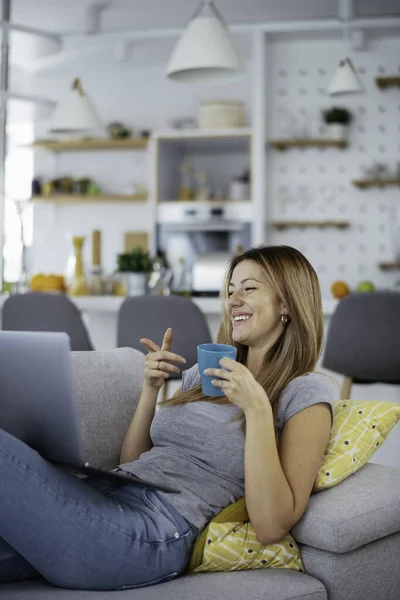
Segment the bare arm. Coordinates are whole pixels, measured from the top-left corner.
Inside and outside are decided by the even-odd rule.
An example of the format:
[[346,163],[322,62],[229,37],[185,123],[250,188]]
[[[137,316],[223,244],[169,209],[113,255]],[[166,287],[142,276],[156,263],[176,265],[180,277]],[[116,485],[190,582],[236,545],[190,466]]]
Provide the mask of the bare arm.
[[289,419],[284,427],[278,449],[276,442],[271,408],[267,407],[259,412],[249,412],[246,416],[245,470],[245,492],[248,514],[260,542],[266,544],[281,540],[301,517],[305,510],[329,440],[331,421],[329,405],[323,403],[319,403],[301,411]]
[[141,454],[150,450],[153,445],[150,436],[150,427],[154,417],[158,394],[160,389],[171,372],[180,373],[180,369],[170,363],[172,361],[182,363],[186,362],[184,358],[170,351],[172,340],[172,330],[168,329],[164,336],[163,343],[161,348],[156,344],[144,337],[141,341],[149,350],[149,354],[146,356],[145,369],[145,379],[141,396],[132,421],[130,425],[124,440],[120,455],[120,464],[132,462],[138,459]]
[[158,390],[149,389],[144,386],[132,421],[125,437],[120,456],[120,464],[136,461],[141,454],[150,450],[152,446],[150,435],[150,427],[154,416],[158,393]]

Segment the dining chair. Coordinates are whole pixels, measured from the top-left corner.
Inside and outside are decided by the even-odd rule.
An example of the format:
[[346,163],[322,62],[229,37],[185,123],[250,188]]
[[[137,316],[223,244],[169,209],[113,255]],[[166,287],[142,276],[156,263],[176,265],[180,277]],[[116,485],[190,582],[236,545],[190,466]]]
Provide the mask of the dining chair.
[[90,337],[79,310],[72,300],[63,295],[38,292],[27,292],[29,293],[11,295],[4,303],[2,310],[2,329],[12,331],[66,332],[69,336],[71,351],[90,351],[94,350]]
[[[210,331],[205,316],[198,306],[189,298],[178,296],[138,296],[128,298],[123,302],[118,312],[117,335],[117,347],[131,347],[139,350],[147,355],[147,349],[140,343],[140,339],[144,337],[148,338],[161,346],[164,334],[167,328],[172,328],[173,334],[172,351],[186,357],[185,370],[197,363],[197,345],[212,342]],[[181,374],[170,374],[170,378],[163,387],[163,398],[168,397],[168,384],[170,380],[181,380]]]
[[369,384],[373,383],[400,384],[400,293],[389,291],[366,292],[352,293],[340,300],[331,318],[323,355],[322,367],[343,375],[344,379],[341,398],[346,399],[350,398],[352,384]]

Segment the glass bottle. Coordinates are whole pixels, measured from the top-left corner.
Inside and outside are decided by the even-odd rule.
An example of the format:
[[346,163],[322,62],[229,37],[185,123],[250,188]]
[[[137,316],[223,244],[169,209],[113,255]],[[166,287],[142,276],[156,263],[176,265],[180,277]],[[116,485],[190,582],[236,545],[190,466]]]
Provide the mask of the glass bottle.
[[185,258],[181,257],[178,262],[179,263],[178,276],[176,279],[177,284],[173,286],[172,294],[190,297],[191,295],[191,272],[186,264]]
[[67,291],[70,296],[78,296],[87,295],[88,291],[83,261],[83,247],[85,239],[85,236],[74,236],[72,239],[74,250],[74,272]]

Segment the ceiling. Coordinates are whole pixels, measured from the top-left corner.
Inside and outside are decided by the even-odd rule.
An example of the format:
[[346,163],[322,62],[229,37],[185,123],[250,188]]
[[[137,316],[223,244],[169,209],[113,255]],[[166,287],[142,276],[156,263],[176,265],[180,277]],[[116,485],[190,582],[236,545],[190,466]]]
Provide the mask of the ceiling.
[[[104,32],[123,30],[145,30],[175,28],[183,28],[200,4],[200,0],[11,0],[11,17],[13,22],[22,25],[40,28],[52,32],[64,34],[85,33],[85,18],[88,8],[94,5],[101,6],[100,30]],[[214,0],[217,7],[228,24],[250,24],[264,22],[327,19],[339,18],[343,0]],[[351,7],[354,18],[385,17],[400,16],[400,0],[346,0]]]

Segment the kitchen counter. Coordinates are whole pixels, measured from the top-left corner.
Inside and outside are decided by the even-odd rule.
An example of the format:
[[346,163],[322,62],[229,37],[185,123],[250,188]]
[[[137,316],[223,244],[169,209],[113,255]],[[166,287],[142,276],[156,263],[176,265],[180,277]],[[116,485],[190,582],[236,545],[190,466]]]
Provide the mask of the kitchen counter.
[[[115,296],[78,296],[70,298],[80,310],[87,326],[95,349],[100,350],[105,350],[116,347],[117,325],[118,310],[126,297]],[[221,319],[221,302],[219,298],[201,297],[193,297],[192,299],[205,315],[209,326],[212,337],[216,339]],[[333,312],[338,300],[331,299],[327,299],[323,302],[324,322],[328,319]],[[0,311],[3,304],[8,295],[0,295]]]
[[[81,311],[89,313],[117,313],[125,297],[113,296],[78,296],[71,298]],[[195,297],[191,300],[207,315],[221,315],[221,302],[219,298]],[[323,310],[324,316],[331,316],[338,301],[334,299],[325,299],[323,302]],[[0,310],[8,295],[0,295]]]

